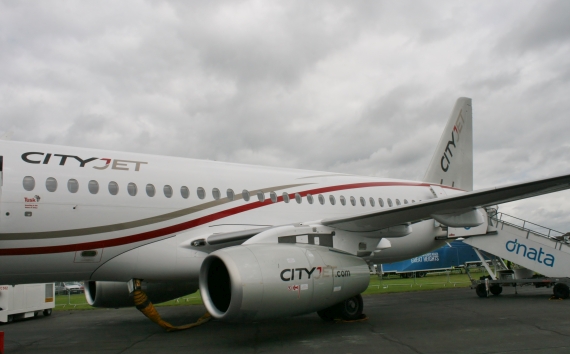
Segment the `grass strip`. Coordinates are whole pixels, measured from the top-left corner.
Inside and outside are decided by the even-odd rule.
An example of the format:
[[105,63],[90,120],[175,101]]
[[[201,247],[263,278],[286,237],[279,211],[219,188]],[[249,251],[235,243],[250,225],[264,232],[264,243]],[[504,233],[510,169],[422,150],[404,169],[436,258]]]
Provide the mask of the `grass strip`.
[[[376,275],[371,275],[369,287],[363,294],[364,296],[368,295],[388,293],[403,292],[425,291],[430,290],[450,288],[469,287],[471,282],[466,274],[446,274],[442,272],[440,273],[432,273],[422,278],[401,278],[398,276],[385,276],[382,278]],[[54,310],[58,311],[81,310],[91,310],[98,309],[87,305],[84,294],[75,294],[71,295],[56,295],[56,306]],[[169,301],[159,304],[154,305],[158,307],[169,306],[201,305],[202,301],[199,290],[197,292]],[[482,274],[472,270],[473,276],[479,277]]]

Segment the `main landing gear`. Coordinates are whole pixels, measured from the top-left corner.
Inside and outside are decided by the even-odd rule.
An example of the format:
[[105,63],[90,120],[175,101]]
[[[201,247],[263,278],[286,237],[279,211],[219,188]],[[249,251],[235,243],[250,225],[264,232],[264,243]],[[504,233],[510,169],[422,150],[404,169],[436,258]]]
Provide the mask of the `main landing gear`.
[[352,321],[361,319],[365,317],[362,312],[363,312],[363,303],[362,296],[359,294],[353,297],[352,297],[330,307],[323,310],[316,312],[323,320],[328,321],[333,321],[339,319],[346,321]]

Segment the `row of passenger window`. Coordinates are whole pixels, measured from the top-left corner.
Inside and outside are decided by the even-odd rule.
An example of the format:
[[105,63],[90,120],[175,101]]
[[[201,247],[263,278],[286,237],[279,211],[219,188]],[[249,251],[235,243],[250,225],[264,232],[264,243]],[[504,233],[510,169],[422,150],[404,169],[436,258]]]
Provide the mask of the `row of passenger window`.
[[[26,176],[23,180],[23,186],[26,191],[33,191],[35,187],[35,179],[31,176]],[[58,187],[58,183],[56,179],[52,177],[46,179],[45,185],[48,192],[55,192]],[[72,193],[77,193],[79,189],[79,182],[75,179],[69,179],[67,183],[67,190]],[[88,189],[91,194],[97,194],[100,188],[99,183],[95,180],[90,180],[88,183]],[[119,186],[117,182],[111,181],[108,185],[108,190],[111,195],[117,195],[119,191]],[[138,192],[138,186],[132,182],[127,184],[127,193],[132,196],[136,196]],[[156,187],[152,184],[147,184],[145,189],[146,193],[149,197],[154,197],[156,193]],[[169,185],[165,185],[163,188],[163,193],[167,198],[171,198],[173,195],[173,188]],[[186,199],[190,197],[190,191],[188,187],[182,186],[180,190],[181,196]]]
[[[23,186],[26,191],[33,191],[35,187],[35,179],[31,176],[26,176],[23,180]],[[48,177],[45,183],[46,189],[50,192],[55,192],[58,187],[58,182],[54,177]],[[78,192],[79,188],[79,182],[75,179],[68,179],[67,186],[69,192],[74,193]],[[88,181],[88,189],[91,194],[97,194],[99,191],[99,183],[95,180]],[[119,186],[117,182],[111,181],[108,185],[108,190],[111,195],[117,195],[119,191]],[[127,186],[127,193],[132,196],[136,196],[138,192],[138,188],[135,183],[131,182]],[[156,193],[155,185],[151,184],[147,184],[145,188],[146,194],[150,197],[154,197]],[[173,188],[169,185],[164,185],[163,190],[165,197],[170,198],[173,196]],[[189,198],[190,194],[190,189],[186,186],[180,187],[180,195],[185,199]],[[206,192],[204,188],[197,187],[197,195],[199,199],[206,199]],[[221,191],[217,188],[213,188],[212,193],[212,197],[216,200],[221,199]],[[232,201],[235,200],[235,192],[231,189],[227,189],[226,194],[228,199]],[[250,192],[244,189],[242,192],[242,198],[248,202],[251,198]],[[278,195],[274,192],[269,192],[270,200],[274,203],[278,202]],[[265,193],[261,191],[257,191],[257,197],[258,201],[265,202]],[[282,192],[282,198],[285,203],[289,203],[291,199],[287,192]],[[294,198],[298,204],[302,204],[302,197],[299,193],[295,193]],[[314,196],[307,193],[306,198],[309,204],[314,204]],[[317,197],[320,204],[324,205],[326,201],[324,195],[320,194]],[[336,205],[336,199],[334,195],[329,195],[329,201],[331,205]],[[342,206],[347,205],[347,201],[345,197],[341,195],[339,199]],[[349,199],[351,205],[356,206],[357,202],[356,198],[352,196]],[[366,206],[367,202],[364,197],[360,197],[359,201],[362,206]],[[378,204],[381,208],[385,206],[383,198],[378,198]],[[369,203],[373,208],[376,204],[375,199],[370,196]],[[394,204],[390,198],[387,198],[387,205],[391,208]],[[401,203],[399,199],[395,199],[395,205],[399,206]],[[408,204],[408,200],[404,199],[403,204]],[[414,203],[415,199],[410,201]]]

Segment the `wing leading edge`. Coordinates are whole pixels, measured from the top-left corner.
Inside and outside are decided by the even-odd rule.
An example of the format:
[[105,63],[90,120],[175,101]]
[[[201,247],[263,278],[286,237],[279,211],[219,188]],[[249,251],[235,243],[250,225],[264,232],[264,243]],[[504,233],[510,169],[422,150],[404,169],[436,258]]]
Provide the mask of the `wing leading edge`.
[[527,182],[468,192],[458,195],[427,200],[418,203],[410,204],[377,212],[363,214],[347,217],[322,219],[322,224],[348,231],[361,232],[375,231],[410,222],[412,223],[433,218],[433,215],[450,214],[470,211],[478,207],[485,207],[518,200],[541,195],[563,190],[570,189],[570,175],[565,175]]

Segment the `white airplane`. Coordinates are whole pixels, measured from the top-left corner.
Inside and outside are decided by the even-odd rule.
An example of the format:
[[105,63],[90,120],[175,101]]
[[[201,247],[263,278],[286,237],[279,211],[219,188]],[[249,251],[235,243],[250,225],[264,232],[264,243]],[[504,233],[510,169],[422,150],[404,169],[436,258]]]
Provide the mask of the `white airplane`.
[[447,234],[454,230],[468,236],[487,232],[487,208],[503,203],[570,188],[570,175],[482,190],[473,191],[472,107],[470,98],[458,98],[423,180],[413,181],[357,176],[345,174],[256,166],[21,142],[0,141],[0,285],[86,279],[86,298],[91,305],[105,307],[134,306],[126,282],[141,281],[151,301],[161,302],[200,290],[206,308],[214,318],[232,321],[244,321],[317,312],[325,319],[340,315],[344,319],[360,318],[363,308],[360,294],[368,287],[370,263],[387,263],[411,258],[441,247]]

